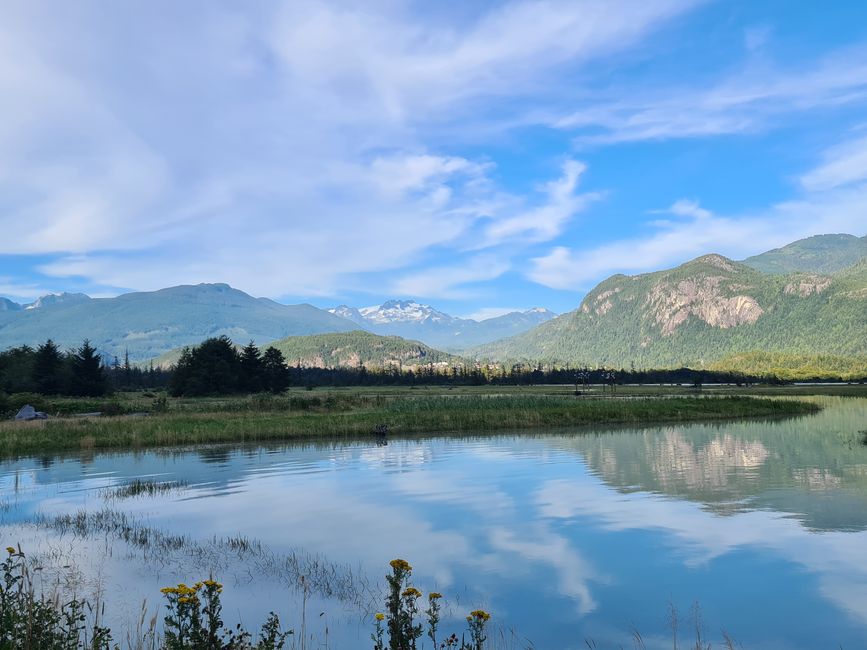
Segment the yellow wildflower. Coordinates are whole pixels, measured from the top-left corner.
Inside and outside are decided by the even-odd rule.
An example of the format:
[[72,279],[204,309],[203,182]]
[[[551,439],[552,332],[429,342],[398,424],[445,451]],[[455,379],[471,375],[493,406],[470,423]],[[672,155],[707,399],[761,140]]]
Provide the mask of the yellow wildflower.
[[398,570],[407,571],[411,571],[412,567],[406,560],[400,559],[399,558],[391,561],[390,564],[393,569]]
[[7,552],[11,555],[16,553],[16,549],[14,547],[10,546],[6,548]]
[[401,593],[403,597],[406,597],[418,598],[422,595],[420,591],[414,587],[409,587]]
[[429,595],[429,600],[433,601],[434,600],[440,599],[443,597],[441,593],[435,592],[431,592]]
[[490,614],[483,610],[473,610],[467,620],[470,620],[470,617],[484,621],[488,621],[490,618]]
[[379,612],[375,614],[375,619],[378,621],[383,621],[385,617],[383,613],[379,613]]

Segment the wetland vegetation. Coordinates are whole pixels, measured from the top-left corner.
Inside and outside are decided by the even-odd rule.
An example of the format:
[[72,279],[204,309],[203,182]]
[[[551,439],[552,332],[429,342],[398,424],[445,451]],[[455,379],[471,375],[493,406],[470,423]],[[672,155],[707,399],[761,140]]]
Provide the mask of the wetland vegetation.
[[344,391],[296,391],[277,396],[266,394],[234,398],[168,400],[162,397],[119,399],[109,403],[111,417],[71,417],[82,409],[101,410],[99,404],[84,399],[37,400],[37,409],[62,415],[51,420],[25,423],[7,422],[0,424],[0,454],[7,456],[79,449],[137,448],[212,443],[261,442],[323,437],[346,438],[371,435],[385,426],[390,433],[403,436],[424,433],[473,432],[605,424],[630,424],[795,416],[813,413],[820,407],[808,402],[754,398],[740,395],[712,396],[619,396],[599,390],[593,395],[577,395],[561,387],[545,391],[415,391],[408,389],[386,392]]

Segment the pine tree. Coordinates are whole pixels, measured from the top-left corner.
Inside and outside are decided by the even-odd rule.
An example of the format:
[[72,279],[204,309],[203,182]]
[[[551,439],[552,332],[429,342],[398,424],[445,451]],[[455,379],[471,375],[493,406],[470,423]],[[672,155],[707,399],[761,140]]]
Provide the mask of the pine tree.
[[242,349],[240,358],[241,378],[241,389],[247,392],[254,393],[263,390],[263,360],[260,351],[252,340]]
[[262,357],[264,388],[275,394],[281,393],[287,389],[289,385],[290,374],[283,354],[276,348],[269,346],[265,351]]
[[103,367],[102,361],[95,348],[90,344],[89,340],[85,340],[82,345],[71,357],[71,372],[70,393],[75,395],[91,397],[105,395],[107,388],[107,379]]
[[46,395],[55,395],[61,393],[63,386],[63,359],[59,349],[53,340],[49,339],[37,348],[34,360],[32,374],[32,383],[36,392]]

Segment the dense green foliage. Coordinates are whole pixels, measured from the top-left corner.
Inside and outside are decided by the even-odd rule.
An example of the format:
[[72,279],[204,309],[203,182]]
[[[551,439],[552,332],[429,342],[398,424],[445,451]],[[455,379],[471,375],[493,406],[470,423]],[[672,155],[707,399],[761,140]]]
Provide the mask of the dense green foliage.
[[253,340],[262,343],[293,335],[349,330],[355,328],[351,322],[309,305],[284,305],[265,299],[257,299],[223,284],[180,286],[152,292],[129,293],[114,298],[94,299],[79,295],[76,299],[47,301],[37,309],[0,311],[0,349],[26,344],[32,346],[51,337],[62,349],[78,344],[87,337],[103,356],[122,358],[127,351],[133,363],[154,358],[167,351],[200,342],[210,336],[228,335],[238,340]]
[[743,263],[763,273],[780,274],[788,274],[798,272],[807,273],[830,274],[838,272],[855,264],[867,255],[867,236],[859,238],[849,234],[828,234],[819,235],[796,241],[781,248],[772,250],[746,259]]
[[290,365],[328,368],[365,366],[369,368],[398,367],[426,364],[448,364],[461,362],[459,358],[432,348],[418,341],[406,340],[396,336],[383,336],[360,330],[350,332],[323,334],[285,338],[270,344],[283,353]]
[[0,392],[13,393],[34,392],[45,395],[101,396],[110,390],[108,375],[96,350],[86,339],[79,348],[63,353],[50,338],[35,349],[25,346],[0,352]]
[[770,352],[754,351],[726,357],[710,365],[712,370],[742,372],[750,376],[765,377],[774,377],[787,381],[812,381],[831,380],[858,381],[867,380],[867,356],[846,356],[803,354],[789,354]]
[[282,353],[274,347],[268,347],[263,355],[252,341],[240,354],[229,338],[222,336],[208,339],[198,346],[184,349],[172,373],[169,385],[170,394],[177,396],[226,395],[236,393],[252,393],[264,390],[276,393],[284,391],[289,386],[289,373]]
[[504,360],[527,359],[630,368],[688,367],[705,368],[726,357],[754,350],[784,355],[828,355],[852,357],[867,356],[867,259],[832,276],[766,274],[719,256],[705,256],[674,269],[630,277],[616,274],[589,292],[579,308],[519,336],[475,349],[476,357]]

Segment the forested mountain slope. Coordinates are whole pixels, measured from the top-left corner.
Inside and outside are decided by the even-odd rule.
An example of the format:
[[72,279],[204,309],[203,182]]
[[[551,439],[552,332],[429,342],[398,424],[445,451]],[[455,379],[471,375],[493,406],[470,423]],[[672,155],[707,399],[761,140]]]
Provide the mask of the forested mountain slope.
[[45,299],[31,308],[16,310],[0,310],[0,349],[26,344],[34,345],[51,338],[63,348],[78,347],[86,337],[103,355],[123,357],[127,349],[132,361],[147,360],[182,346],[197,344],[208,337],[226,335],[238,342],[266,342],[292,335],[351,330],[357,327],[351,322],[310,305],[283,305],[267,299],[256,298],[222,283],[178,286],[151,292],[128,293],[112,298],[96,299],[80,296],[75,299]]
[[786,274],[796,272],[828,274],[836,273],[857,263],[867,255],[867,236],[861,237],[845,234],[825,234],[802,239],[782,247],[745,259],[743,263],[761,272],[776,274]]
[[391,366],[409,366],[423,364],[443,364],[453,362],[460,362],[459,358],[432,348],[418,341],[408,340],[395,336],[382,336],[359,330],[347,332],[290,337],[271,343],[284,354],[288,364],[322,368],[355,367],[381,368]]
[[475,357],[503,360],[537,359],[582,364],[635,367],[706,366],[731,355],[757,350],[774,353],[849,356],[867,355],[867,259],[834,274],[798,273],[783,275],[766,273],[716,254],[702,256],[677,268],[634,276],[614,275],[597,286],[585,298],[579,308],[521,335],[471,350]]

